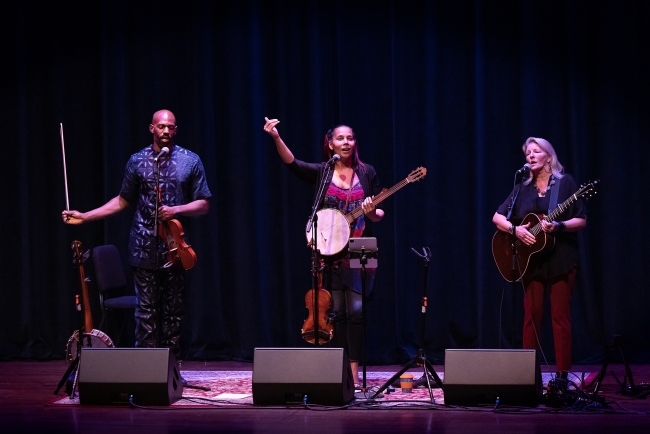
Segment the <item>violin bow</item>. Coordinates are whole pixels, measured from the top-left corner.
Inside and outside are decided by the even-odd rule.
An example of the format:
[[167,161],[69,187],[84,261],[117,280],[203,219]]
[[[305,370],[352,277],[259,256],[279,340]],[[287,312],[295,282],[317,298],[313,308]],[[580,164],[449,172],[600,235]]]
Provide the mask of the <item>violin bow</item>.
[[66,206],[66,211],[70,210],[69,202],[68,189],[67,174],[65,154],[64,139],[63,126],[61,122],[60,124],[60,135],[62,150],[63,161],[64,181],[65,188]]

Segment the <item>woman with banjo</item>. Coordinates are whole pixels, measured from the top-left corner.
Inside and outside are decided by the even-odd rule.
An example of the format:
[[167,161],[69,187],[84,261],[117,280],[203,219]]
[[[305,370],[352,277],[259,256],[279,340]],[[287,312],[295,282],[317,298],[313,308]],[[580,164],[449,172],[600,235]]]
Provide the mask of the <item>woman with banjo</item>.
[[[332,346],[344,348],[349,358],[355,386],[358,381],[358,364],[362,356],[363,331],[361,270],[350,266],[347,254],[347,243],[350,237],[371,236],[372,224],[381,220],[385,213],[373,203],[373,197],[382,191],[375,169],[360,160],[355,135],[350,126],[340,125],[331,129],[325,135],[323,146],[325,163],[308,163],[297,159],[281,138],[276,127],[280,120],[265,118],[264,130],[273,138],[280,158],[299,179],[315,185],[317,189],[322,184],[325,189],[324,198],[318,206],[316,233],[316,242],[325,264],[325,287],[331,291],[331,305],[328,311],[328,321],[333,324]],[[366,270],[366,294],[372,289],[374,281],[374,270]],[[364,212],[352,221],[347,220],[354,209],[360,209]],[[313,228],[306,235],[311,240]]]

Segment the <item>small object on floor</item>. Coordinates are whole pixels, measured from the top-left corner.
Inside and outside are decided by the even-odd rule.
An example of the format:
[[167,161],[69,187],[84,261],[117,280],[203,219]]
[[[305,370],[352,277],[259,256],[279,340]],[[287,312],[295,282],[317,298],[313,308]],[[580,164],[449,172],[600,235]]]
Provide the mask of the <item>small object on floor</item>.
[[405,373],[400,376],[400,386],[403,394],[404,393],[412,393],[413,391],[413,374],[407,373]]

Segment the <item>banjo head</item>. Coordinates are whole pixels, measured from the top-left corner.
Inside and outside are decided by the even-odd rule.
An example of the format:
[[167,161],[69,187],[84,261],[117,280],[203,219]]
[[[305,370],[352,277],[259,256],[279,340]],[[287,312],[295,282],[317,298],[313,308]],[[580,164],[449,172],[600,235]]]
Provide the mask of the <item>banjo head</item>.
[[[99,330],[93,329],[92,331],[84,336],[82,342],[82,347],[103,348],[113,348],[114,344],[108,335]],[[70,338],[66,346],[65,359],[68,364],[74,361],[77,357],[77,351],[79,343],[79,332],[77,329]],[[88,345],[88,336],[90,339],[90,345]]]
[[[316,247],[320,250],[321,255],[330,256],[337,254],[347,247],[350,236],[350,228],[349,223],[344,214],[338,210],[331,208],[325,208],[320,210],[316,213],[317,221]],[[310,231],[306,231],[306,237],[309,244],[313,240],[314,226]]]

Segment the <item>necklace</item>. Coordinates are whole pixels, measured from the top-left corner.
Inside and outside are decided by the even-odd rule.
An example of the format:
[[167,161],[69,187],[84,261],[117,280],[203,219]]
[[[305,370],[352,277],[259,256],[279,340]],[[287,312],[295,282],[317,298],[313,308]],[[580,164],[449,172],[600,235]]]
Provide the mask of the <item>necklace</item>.
[[553,175],[551,175],[547,186],[543,191],[540,190],[536,182],[535,184],[535,188],[537,191],[539,196],[544,197],[549,190],[550,192],[550,190],[552,186],[555,182],[555,179]]

